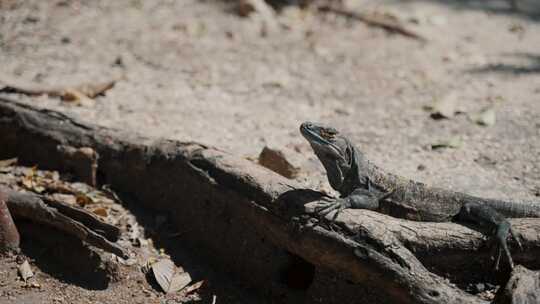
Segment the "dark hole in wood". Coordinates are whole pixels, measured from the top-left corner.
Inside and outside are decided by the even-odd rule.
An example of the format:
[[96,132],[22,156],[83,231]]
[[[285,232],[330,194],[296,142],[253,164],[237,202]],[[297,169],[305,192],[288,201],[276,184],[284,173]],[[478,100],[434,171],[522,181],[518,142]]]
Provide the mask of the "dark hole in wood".
[[315,266],[298,256],[288,252],[289,258],[288,264],[285,269],[283,269],[280,275],[281,283],[285,284],[289,288],[296,290],[307,290],[313,282],[315,274]]
[[97,170],[96,175],[96,183],[99,185],[103,185],[108,183],[106,174],[105,173],[103,170]]

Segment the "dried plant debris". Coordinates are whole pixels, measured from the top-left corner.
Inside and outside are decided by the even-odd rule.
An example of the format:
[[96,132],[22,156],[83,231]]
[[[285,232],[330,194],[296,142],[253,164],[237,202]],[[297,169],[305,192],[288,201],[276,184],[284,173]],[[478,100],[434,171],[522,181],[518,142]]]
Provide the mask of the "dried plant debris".
[[[121,216],[125,216],[128,212],[110,195],[110,191],[106,192],[98,190],[84,183],[76,182],[70,182],[60,178],[60,174],[55,171],[40,170],[36,167],[26,167],[10,165],[0,168],[0,184],[8,185],[12,189],[16,191],[36,193],[40,195],[49,203],[63,204],[75,207],[79,207],[98,216],[103,221],[112,225],[117,225]],[[10,163],[14,164],[13,160],[5,160],[0,163]]]
[[472,115],[471,119],[477,124],[483,126],[491,126],[495,124],[496,122],[496,113],[493,107],[487,107],[478,113],[473,115]]
[[165,293],[173,293],[183,289],[191,282],[191,276],[181,268],[177,269],[172,261],[168,259],[163,259],[151,265],[154,277],[158,283]]
[[83,102],[87,99],[92,99],[112,88],[118,80],[118,77],[95,82],[88,82],[72,85],[48,85],[26,81],[7,75],[0,75],[0,92],[13,93],[35,96],[42,95],[46,95],[54,97],[59,97],[66,101],[73,102]]
[[453,136],[446,139],[441,140],[431,144],[431,149],[434,150],[446,148],[460,148],[463,144],[463,139],[459,136]]
[[[176,267],[164,250],[156,248],[152,240],[145,235],[150,232],[145,230],[145,226],[139,224],[136,217],[118,203],[116,194],[111,190],[101,191],[83,183],[66,181],[64,176],[55,171],[40,170],[36,167],[24,167],[16,165],[16,159],[0,160],[2,165],[0,173],[0,186],[6,185],[10,188],[22,192],[31,192],[40,193],[40,197],[49,204],[55,201],[60,202],[66,205],[78,207],[91,212],[104,221],[118,226],[122,231],[116,243],[124,248],[131,248],[129,257],[112,256],[112,261],[123,267],[130,267],[132,272],[141,267],[144,273],[150,273],[156,280],[167,295],[180,291],[173,296],[196,298],[200,289],[206,281],[199,281],[192,284],[191,275],[180,267]],[[34,281],[36,275],[28,261],[22,259],[15,269],[23,284],[20,288],[42,288],[41,284]],[[155,223],[151,229],[167,229],[167,215],[158,215],[152,217]],[[39,275],[40,271],[38,267],[35,271]],[[52,204],[55,208],[60,206]]]
[[26,260],[21,264],[17,267],[18,273],[22,280],[26,283],[28,279],[34,276],[34,273],[33,273],[29,264],[27,260]]
[[206,282],[205,280],[201,280],[191,285],[184,289],[185,294],[189,294],[194,292],[198,290],[202,287],[203,287]]
[[237,4],[236,10],[237,14],[243,17],[248,17],[254,20],[258,20],[260,23],[260,30],[261,36],[266,36],[266,35],[278,32],[279,28],[279,25],[276,19],[276,13],[274,9],[263,0],[240,0]]
[[444,118],[449,119],[453,117],[460,112],[457,107],[457,98],[456,94],[452,92],[446,95],[441,98],[436,98],[433,104],[425,106],[424,109],[430,112],[430,116],[434,119],[440,119]]

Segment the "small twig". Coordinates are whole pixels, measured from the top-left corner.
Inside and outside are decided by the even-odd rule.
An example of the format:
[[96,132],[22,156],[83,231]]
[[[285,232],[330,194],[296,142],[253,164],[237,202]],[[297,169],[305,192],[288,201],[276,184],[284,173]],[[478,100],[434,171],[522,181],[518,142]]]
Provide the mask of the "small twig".
[[322,12],[329,12],[340,15],[360,21],[370,26],[378,27],[383,29],[389,32],[400,34],[404,36],[424,42],[427,42],[428,40],[417,33],[404,27],[396,22],[379,18],[375,16],[370,16],[366,14],[358,13],[343,9],[331,7],[331,6],[324,5],[317,8]]
[[72,100],[84,97],[90,98],[92,99],[110,89],[114,86],[118,79],[112,79],[100,82],[90,83],[84,83],[73,85],[54,86],[35,83],[26,81],[5,75],[0,75],[0,92],[16,93],[33,96],[42,95],[47,95],[55,97],[59,97],[65,100]]

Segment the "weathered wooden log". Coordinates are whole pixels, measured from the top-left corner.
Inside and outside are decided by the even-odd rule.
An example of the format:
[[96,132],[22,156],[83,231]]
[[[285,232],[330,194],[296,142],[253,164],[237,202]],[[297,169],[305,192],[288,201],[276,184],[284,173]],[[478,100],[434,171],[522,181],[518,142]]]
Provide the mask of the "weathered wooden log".
[[120,230],[117,227],[104,223],[91,214],[82,209],[63,204],[59,202],[49,201],[53,206],[47,205],[39,195],[31,193],[24,193],[12,190],[4,186],[0,186],[0,196],[4,196],[7,207],[13,217],[26,219],[36,223],[53,227],[101,249],[108,251],[124,258],[129,258],[124,249],[112,242],[118,239]]
[[[439,275],[452,270],[459,273],[487,256],[488,249],[482,248],[483,238],[481,234],[461,225],[450,223],[420,223],[391,217],[364,210],[345,211],[339,218],[337,231],[332,231],[323,222],[314,226],[306,215],[321,197],[320,193],[303,189],[299,185],[255,164],[214,148],[195,143],[164,140],[153,140],[121,131],[83,124],[57,112],[38,109],[6,99],[0,99],[0,142],[5,143],[0,149],[0,158],[17,157],[21,163],[60,170],[69,170],[58,150],[58,146],[91,147],[99,154],[97,173],[98,184],[107,184],[122,195],[126,201],[165,211],[173,217],[180,231],[186,231],[179,240],[197,247],[197,254],[203,254],[225,269],[233,271],[254,285],[270,290],[283,296],[291,294],[290,284],[284,275],[296,269],[316,269],[303,272],[309,283],[301,295],[313,301],[315,296],[327,303],[358,302],[430,303],[485,303],[479,298],[464,292],[444,278],[427,269],[440,267]],[[531,219],[512,221],[527,250],[515,257],[515,262],[532,267],[538,264],[540,220]],[[492,269],[473,267],[477,271],[488,274]],[[444,267],[462,258],[457,267]],[[299,260],[311,267],[295,267]]]
[[4,252],[19,249],[20,241],[20,236],[6,203],[8,197],[7,193],[0,191],[0,252]]

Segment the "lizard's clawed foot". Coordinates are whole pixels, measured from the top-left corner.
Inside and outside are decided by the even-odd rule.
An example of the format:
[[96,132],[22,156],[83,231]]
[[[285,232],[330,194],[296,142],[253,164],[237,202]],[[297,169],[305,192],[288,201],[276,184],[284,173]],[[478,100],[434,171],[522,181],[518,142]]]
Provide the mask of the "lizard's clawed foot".
[[495,243],[492,245],[494,253],[492,257],[495,257],[494,269],[497,271],[499,270],[500,260],[502,254],[504,251],[511,270],[514,268],[514,263],[507,245],[507,238],[509,234],[516,242],[521,251],[523,250],[522,246],[519,240],[512,229],[509,222],[505,221],[498,226],[490,242]]
[[322,203],[322,204],[315,208],[314,213],[318,215],[318,216],[325,217],[329,214],[335,211],[335,212],[332,218],[331,222],[334,222],[341,211],[351,207],[351,204],[345,199],[329,199],[325,198],[326,203]]

